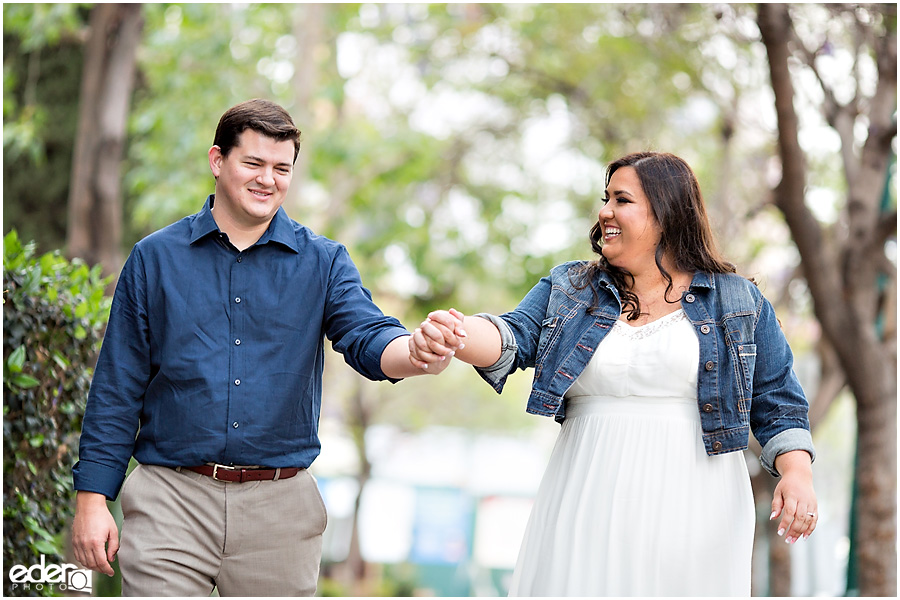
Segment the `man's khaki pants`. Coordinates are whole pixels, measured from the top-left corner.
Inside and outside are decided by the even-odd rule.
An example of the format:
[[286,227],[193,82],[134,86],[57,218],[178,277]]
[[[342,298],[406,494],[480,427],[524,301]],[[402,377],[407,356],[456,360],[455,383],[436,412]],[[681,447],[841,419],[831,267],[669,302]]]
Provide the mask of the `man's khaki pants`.
[[316,589],[326,517],[325,507],[313,477],[304,469],[290,479],[239,483],[222,482],[194,472],[139,464],[124,482],[121,498],[124,520],[118,557],[123,581],[122,596],[208,596],[216,586],[220,596],[313,596]]

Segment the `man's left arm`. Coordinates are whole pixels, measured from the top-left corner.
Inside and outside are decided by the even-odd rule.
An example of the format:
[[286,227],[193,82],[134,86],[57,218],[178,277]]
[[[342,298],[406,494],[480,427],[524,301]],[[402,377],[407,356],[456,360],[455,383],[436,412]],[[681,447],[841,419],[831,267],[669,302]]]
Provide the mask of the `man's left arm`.
[[342,245],[333,258],[328,279],[328,290],[325,309],[325,334],[333,343],[333,348],[344,356],[346,362],[358,372],[372,380],[388,379],[393,381],[411,376],[442,372],[452,355],[453,345],[446,351],[446,358],[437,365],[425,367],[412,361],[409,350],[409,333],[395,318],[384,315],[373,301],[369,292],[362,284],[359,272]]

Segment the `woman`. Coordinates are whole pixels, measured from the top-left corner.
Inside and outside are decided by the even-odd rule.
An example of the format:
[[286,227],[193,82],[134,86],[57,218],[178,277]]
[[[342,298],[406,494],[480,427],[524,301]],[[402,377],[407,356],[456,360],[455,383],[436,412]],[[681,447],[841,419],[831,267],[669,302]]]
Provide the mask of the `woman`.
[[451,353],[472,365],[499,393],[508,375],[517,369],[536,368],[527,411],[553,417],[563,424],[534,504],[514,574],[509,595],[665,595],[670,596],[749,595],[755,507],[743,453],[751,430],[763,447],[761,465],[780,479],[773,497],[771,518],[790,544],[815,530],[817,507],[810,466],[815,454],[809,432],[807,401],[792,369],[792,354],[770,303],[717,252],[696,177],[684,160],[667,153],[636,153],[621,158],[607,167],[607,196],[590,236],[598,261],[561,264],[535,286],[514,311],[498,316],[483,314],[468,318],[454,310],[433,312],[410,340],[411,353],[423,368]]

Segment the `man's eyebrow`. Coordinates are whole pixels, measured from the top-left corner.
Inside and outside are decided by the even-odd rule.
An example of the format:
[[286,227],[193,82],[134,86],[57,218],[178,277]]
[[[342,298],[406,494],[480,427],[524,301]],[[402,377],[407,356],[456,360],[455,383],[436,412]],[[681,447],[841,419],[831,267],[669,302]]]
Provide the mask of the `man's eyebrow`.
[[[254,161],[265,164],[266,161],[262,158],[252,155],[244,155],[244,160],[250,161]],[[293,163],[285,162],[279,162],[274,166],[284,166],[291,167]]]

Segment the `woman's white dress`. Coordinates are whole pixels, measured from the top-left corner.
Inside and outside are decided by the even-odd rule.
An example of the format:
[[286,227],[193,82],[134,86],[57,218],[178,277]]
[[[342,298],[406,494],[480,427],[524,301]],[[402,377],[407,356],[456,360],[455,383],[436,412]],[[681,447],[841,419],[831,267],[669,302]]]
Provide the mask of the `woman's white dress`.
[[619,320],[599,346],[589,364],[566,395],[566,416],[538,492],[516,564],[509,595],[513,596],[749,596],[754,520],[754,505],[746,463],[742,451],[708,457],[702,444],[697,395],[698,338],[682,309],[646,325],[634,328]]

